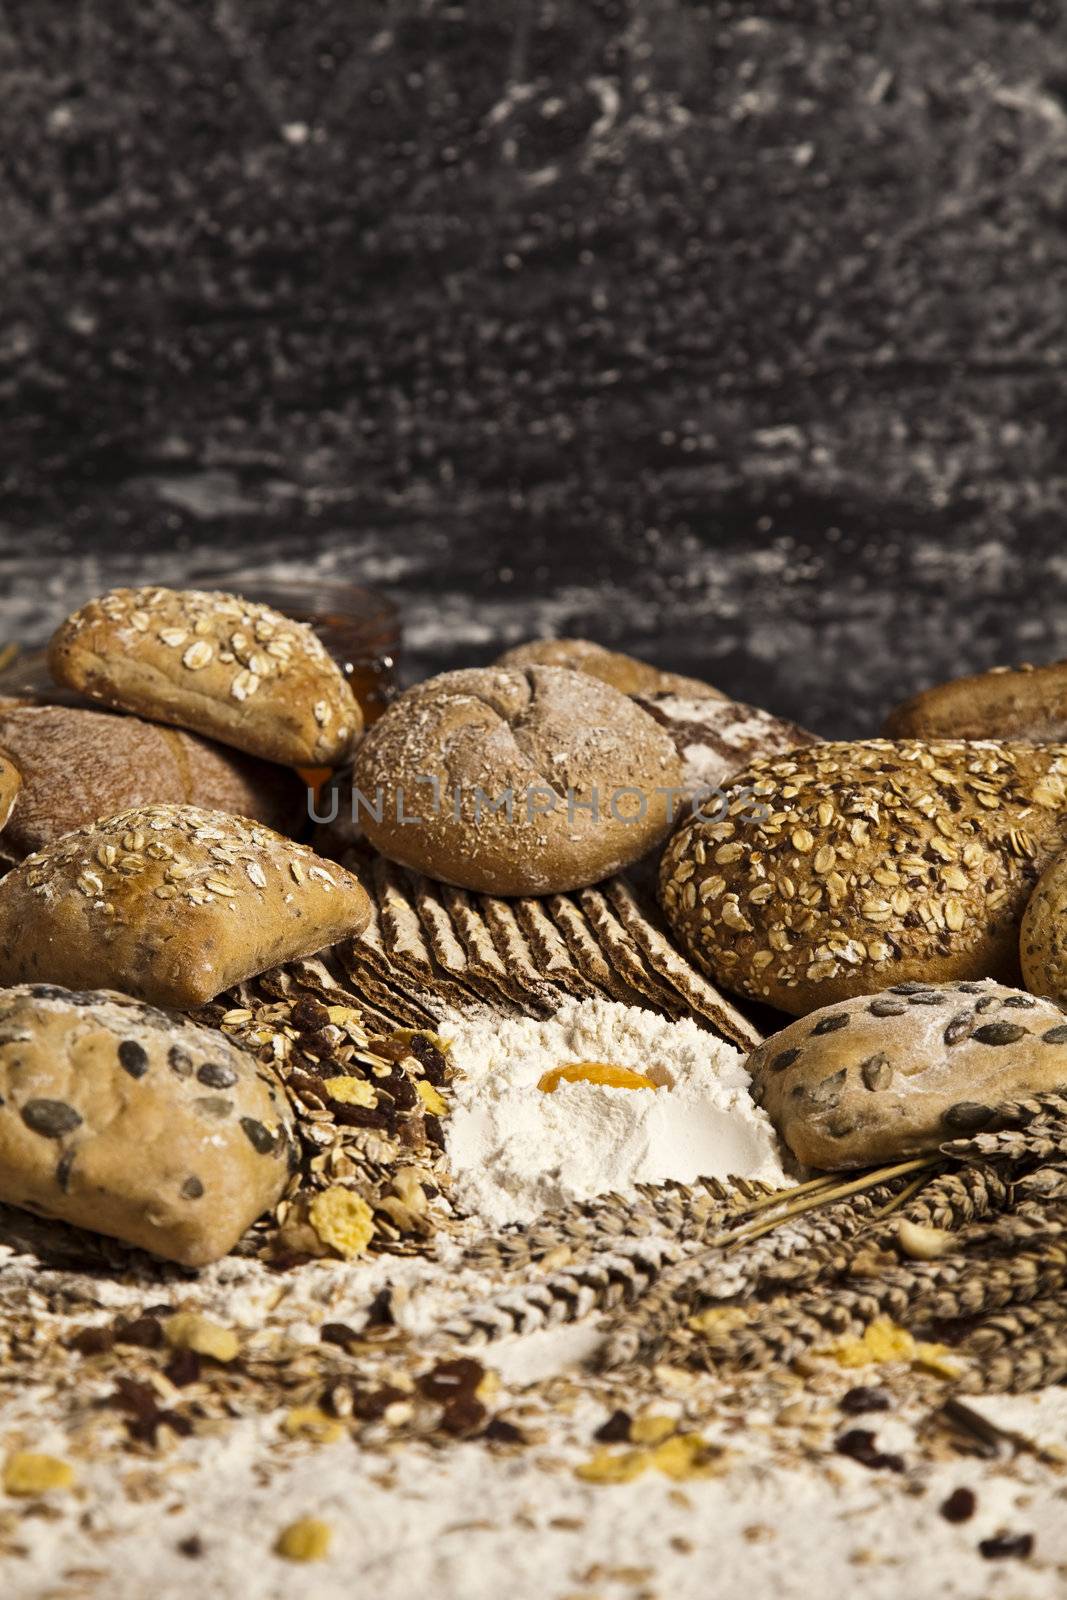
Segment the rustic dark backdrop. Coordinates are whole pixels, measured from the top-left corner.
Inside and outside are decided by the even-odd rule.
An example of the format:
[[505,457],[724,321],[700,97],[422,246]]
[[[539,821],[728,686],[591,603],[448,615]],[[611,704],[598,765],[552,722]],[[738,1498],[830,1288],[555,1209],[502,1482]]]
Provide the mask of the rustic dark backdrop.
[[0,0],[0,566],[3,634],[39,635],[69,600],[118,577],[178,577],[221,555],[362,577],[391,589],[406,610],[411,672],[478,660],[532,632],[580,632],[636,649],[831,732],[871,730],[888,703],[923,682],[998,661],[1067,654],[1064,341],[1067,271],[1067,16],[1056,0],[237,0]]

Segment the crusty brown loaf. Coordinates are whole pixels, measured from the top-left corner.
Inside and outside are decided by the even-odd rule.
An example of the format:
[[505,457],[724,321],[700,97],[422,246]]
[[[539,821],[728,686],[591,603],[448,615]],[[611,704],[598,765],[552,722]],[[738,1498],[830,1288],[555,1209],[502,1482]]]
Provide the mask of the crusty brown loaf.
[[887,717],[883,732],[890,738],[1001,739],[1043,743],[1067,740],[1067,660],[1038,667],[996,668],[983,673],[962,677],[923,691],[895,708]]
[[806,1165],[830,1169],[885,1163],[936,1147],[946,1140],[977,1131],[991,1122],[997,1106],[1020,1097],[1067,1087],[1067,1020],[1057,1005],[988,981],[940,984],[903,983],[875,996],[863,996],[813,1012],[765,1041],[748,1059],[754,1093],[797,1158]]
[[0,1200],[109,1235],[190,1267],[200,1267],[227,1253],[259,1214],[279,1200],[294,1160],[292,1121],[284,1091],[271,1069],[218,1034],[111,992],[74,993],[48,984],[0,991]]
[[555,666],[582,672],[610,685],[626,695],[651,694],[671,694],[690,700],[727,698],[719,690],[697,679],[665,671],[638,659],[582,639],[534,640],[504,652],[494,664],[499,667],[518,668],[540,665]]
[[253,974],[361,932],[369,915],[369,900],[354,877],[305,848],[249,820],[187,806],[157,805],[137,808],[76,830],[22,862],[0,881],[0,983],[51,982],[77,988],[95,982],[127,992],[156,1004],[191,1008]]
[[83,607],[59,627],[49,646],[49,666],[56,680],[108,705],[204,734],[258,757],[292,766],[331,766],[343,760],[363,724],[359,707],[345,678],[311,629],[266,606],[224,593],[147,588],[113,590]]
[[0,743],[10,752],[24,779],[17,811],[0,844],[0,854],[16,860],[91,820],[147,803],[187,803],[249,817],[283,832],[299,826],[305,811],[305,790],[291,770],[256,759],[187,732],[126,716],[67,707],[0,702]]
[[[500,895],[544,894],[590,884],[619,870],[661,840],[669,827],[670,803],[654,790],[679,784],[682,770],[672,743],[654,721],[625,695],[586,675],[551,666],[522,669],[491,668],[451,672],[421,683],[400,697],[368,733],[356,754],[355,777],[358,792],[371,804],[382,790],[382,821],[364,812],[366,836],[388,858],[463,887]],[[557,796],[555,810],[528,818],[528,795],[536,807],[538,793]],[[567,790],[582,804],[598,793],[599,818],[574,805],[568,817]],[[488,807],[510,791],[514,798],[512,817]],[[440,814],[433,816],[433,797],[425,778],[439,780]],[[639,790],[645,799],[644,820],[635,819],[640,805],[637,795],[615,796],[623,788]],[[421,819],[416,825],[398,822],[402,797],[403,815]],[[609,814],[614,799],[621,821]]]
[[1011,982],[1018,977],[1018,929],[1030,889],[1043,867],[1067,842],[1067,746],[873,741],[825,743],[751,764],[725,786],[725,810],[683,820],[661,861],[660,894],[669,921],[684,947],[724,985],[797,1013],[909,979],[927,982],[992,977]]
[[1021,969],[1026,987],[1035,994],[1049,997],[1057,1002],[1067,1003],[1067,854],[1060,854],[1053,859],[1041,875],[1027,904],[1021,923],[1019,944]]
[[[0,753],[0,829],[4,829],[9,822],[22,785],[21,774],[10,752],[3,749]],[[5,848],[8,840],[4,840]]]
[[764,710],[725,698],[693,698],[670,694],[641,694],[632,697],[669,734],[683,762],[685,792],[682,800],[691,801],[717,788],[732,774],[755,759],[785,752],[799,746],[818,742],[817,736]]

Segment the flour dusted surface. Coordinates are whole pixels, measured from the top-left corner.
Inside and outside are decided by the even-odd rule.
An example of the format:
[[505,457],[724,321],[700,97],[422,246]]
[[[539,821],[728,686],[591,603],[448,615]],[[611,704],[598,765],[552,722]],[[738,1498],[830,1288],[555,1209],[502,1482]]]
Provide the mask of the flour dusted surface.
[[[457,1076],[447,1128],[447,1150],[459,1205],[491,1226],[532,1222],[557,1205],[611,1191],[629,1195],[638,1183],[690,1182],[700,1176],[743,1176],[785,1184],[778,1143],[768,1117],[753,1103],[741,1053],[691,1021],[671,1022],[650,1011],[600,998],[568,1002],[549,1019],[505,1019],[485,1011],[453,1020],[440,1030],[450,1039]],[[548,1069],[580,1062],[600,1062],[641,1072],[662,1086],[655,1090],[618,1088],[583,1082],[561,1084],[553,1094],[538,1089],[538,1081]]]

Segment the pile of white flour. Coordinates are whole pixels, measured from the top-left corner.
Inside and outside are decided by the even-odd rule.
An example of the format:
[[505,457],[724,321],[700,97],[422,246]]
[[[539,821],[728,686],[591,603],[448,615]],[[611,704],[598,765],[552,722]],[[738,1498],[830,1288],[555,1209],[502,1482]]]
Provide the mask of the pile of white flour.
[[[744,1176],[785,1185],[778,1143],[768,1117],[753,1103],[741,1053],[691,1021],[672,1022],[644,1009],[597,998],[567,1003],[548,1020],[504,1018],[488,1011],[454,1019],[440,1029],[452,1043],[452,1060],[457,1072],[446,1122],[448,1155],[459,1205],[491,1227],[533,1221],[558,1205],[612,1191],[630,1195],[637,1183],[690,1182],[700,1176]],[[662,1086],[655,1090],[619,1088],[585,1082],[562,1082],[552,1094],[538,1089],[538,1081],[548,1069],[594,1061],[641,1072]]]

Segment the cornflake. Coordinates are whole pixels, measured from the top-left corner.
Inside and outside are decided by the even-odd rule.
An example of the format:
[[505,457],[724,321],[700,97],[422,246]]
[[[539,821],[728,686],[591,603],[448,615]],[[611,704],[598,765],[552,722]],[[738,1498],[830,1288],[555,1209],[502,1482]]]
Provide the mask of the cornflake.
[[354,1258],[364,1252],[374,1234],[375,1226],[372,1210],[360,1196],[334,1185],[316,1195],[309,1208],[309,1220],[314,1231],[320,1240],[346,1259]]
[[22,1451],[8,1457],[3,1470],[2,1484],[5,1492],[16,1497],[31,1497],[52,1491],[69,1489],[75,1481],[75,1472],[70,1463],[62,1459],[48,1454]]

